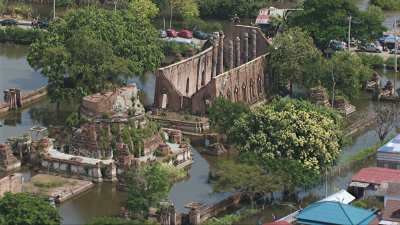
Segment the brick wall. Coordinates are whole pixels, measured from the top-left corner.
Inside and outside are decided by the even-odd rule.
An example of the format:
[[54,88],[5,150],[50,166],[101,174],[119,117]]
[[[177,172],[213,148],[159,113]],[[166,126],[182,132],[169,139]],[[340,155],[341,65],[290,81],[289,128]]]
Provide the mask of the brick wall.
[[16,174],[9,175],[0,179],[0,198],[3,197],[6,192],[8,192],[17,193],[22,192],[22,187],[23,179],[22,174],[18,173],[14,173]]

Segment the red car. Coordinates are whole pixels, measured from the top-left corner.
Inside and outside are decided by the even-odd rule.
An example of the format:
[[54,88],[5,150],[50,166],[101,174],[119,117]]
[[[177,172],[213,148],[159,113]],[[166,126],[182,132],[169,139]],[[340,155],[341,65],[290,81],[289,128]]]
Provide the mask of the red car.
[[178,36],[184,38],[188,39],[192,39],[193,37],[193,35],[191,31],[187,30],[183,29],[185,30],[181,30],[178,34]]
[[178,36],[177,32],[173,29],[167,29],[166,32],[168,37],[173,37],[174,38]]

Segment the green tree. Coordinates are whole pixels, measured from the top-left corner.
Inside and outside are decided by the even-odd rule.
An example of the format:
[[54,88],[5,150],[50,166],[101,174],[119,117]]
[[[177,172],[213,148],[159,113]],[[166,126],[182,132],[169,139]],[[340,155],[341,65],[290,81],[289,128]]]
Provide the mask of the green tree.
[[[373,72],[368,65],[365,65],[360,57],[356,54],[351,53],[347,52],[338,52],[334,54],[330,61],[329,72],[326,73],[322,79],[325,87],[331,90],[335,81],[335,92],[340,95],[343,95],[351,99],[353,99],[359,96],[362,87],[365,82],[369,79]],[[335,78],[333,82],[332,76]]]
[[99,217],[95,218],[89,223],[86,225],[157,225],[157,223],[151,221],[139,219],[129,219],[129,220],[121,218],[115,217]]
[[238,163],[234,161],[229,160],[225,161],[217,163],[216,179],[214,185],[214,189],[217,191],[231,192],[238,191],[249,198],[254,205],[256,195],[260,194],[262,196],[279,190],[280,184],[279,177],[274,176],[273,174],[269,174],[261,167],[257,165],[253,165],[242,163]]
[[235,103],[228,100],[220,97],[215,100],[211,106],[208,111],[208,117],[210,121],[211,126],[215,129],[221,134],[225,134],[229,137],[231,131],[232,125],[236,119],[238,119],[242,113],[248,113],[250,108],[241,103]]
[[61,223],[61,218],[58,213],[56,208],[52,206],[47,202],[41,198],[33,196],[29,194],[25,193],[20,193],[14,194],[10,193],[6,193],[3,198],[0,199],[0,220],[1,224],[8,225],[35,225],[39,224],[44,225],[56,225]]
[[336,40],[347,41],[349,17],[351,15],[354,22],[352,25],[352,33],[354,38],[362,41],[375,39],[384,29],[381,23],[381,17],[375,9],[368,10],[367,12],[361,12],[357,7],[353,1],[343,0],[305,0],[303,4],[304,10],[292,14],[289,18],[289,26],[298,26],[310,33],[319,49],[323,49],[327,48],[330,40]]
[[158,164],[154,164],[156,165],[146,166],[137,170],[128,172],[126,175],[126,180],[128,187],[128,192],[127,209],[139,216],[146,216],[149,207],[156,207],[160,201],[167,197],[171,187],[171,181],[169,180],[168,173]]
[[321,53],[314,45],[312,38],[307,34],[298,28],[292,28],[276,37],[271,48],[270,63],[274,76],[278,78],[277,86],[280,88],[289,84],[289,91],[291,95],[293,83],[309,88],[316,85],[322,72],[320,71],[324,69],[325,61]]
[[213,18],[228,19],[237,14],[239,17],[250,18],[257,16],[260,9],[268,5],[269,1],[261,0],[253,0],[251,1],[247,0],[200,0],[199,3],[200,9],[200,13],[201,17],[208,17]]
[[400,10],[400,2],[397,0],[371,0],[371,4],[375,5],[385,10]]
[[41,69],[44,76],[48,78],[49,95],[53,103],[76,98],[123,84],[134,75],[142,75],[147,71],[154,71],[160,63],[163,57],[160,41],[157,32],[151,23],[151,19],[157,14],[158,10],[155,5],[148,0],[132,0],[122,10],[113,11],[92,6],[69,11],[65,16],[51,23],[48,31],[31,46],[28,57],[29,64],[36,69]]
[[235,121],[232,134],[232,139],[238,147],[241,154],[252,154],[261,160],[265,161],[279,159],[296,160],[305,168],[318,173],[324,168],[333,164],[340,152],[341,148],[341,117],[329,109],[316,106],[306,101],[294,100],[284,98],[274,100],[270,103],[259,107],[247,114],[242,114],[240,118]]

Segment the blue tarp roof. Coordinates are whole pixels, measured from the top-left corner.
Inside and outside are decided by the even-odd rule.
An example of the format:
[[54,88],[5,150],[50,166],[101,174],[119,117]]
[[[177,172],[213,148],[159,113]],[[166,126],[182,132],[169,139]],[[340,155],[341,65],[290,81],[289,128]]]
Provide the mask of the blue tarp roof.
[[375,217],[375,213],[372,211],[356,207],[338,202],[317,202],[309,206],[301,211],[296,217],[298,221],[303,224],[318,225],[326,224],[349,225],[366,225],[370,223]]
[[378,149],[378,152],[381,153],[400,153],[400,134],[394,138],[383,146]]

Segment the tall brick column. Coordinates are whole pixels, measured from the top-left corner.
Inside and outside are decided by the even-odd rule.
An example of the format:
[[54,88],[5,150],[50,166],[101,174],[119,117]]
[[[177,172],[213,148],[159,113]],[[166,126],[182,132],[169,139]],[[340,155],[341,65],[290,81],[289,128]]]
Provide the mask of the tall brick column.
[[233,40],[229,40],[228,45],[228,56],[229,54],[228,62],[228,66],[229,70],[233,69],[234,67],[234,47]]
[[236,67],[240,66],[241,64],[241,59],[240,44],[240,38],[238,37],[236,37],[235,41],[236,53],[235,51],[236,55]]
[[251,59],[255,59],[257,56],[257,34],[256,30],[253,29],[251,32]]
[[219,44],[218,48],[219,52],[218,56],[218,60],[217,75],[222,74],[224,71],[224,53],[223,48],[224,50],[224,37],[225,37],[222,31],[219,34]]
[[244,57],[244,63],[247,63],[249,60],[249,37],[248,33],[244,33],[244,55],[243,53]]
[[217,73],[217,69],[218,55],[218,37],[216,37],[214,36],[213,44],[213,48],[212,52],[213,50],[212,61],[212,77],[215,77]]

